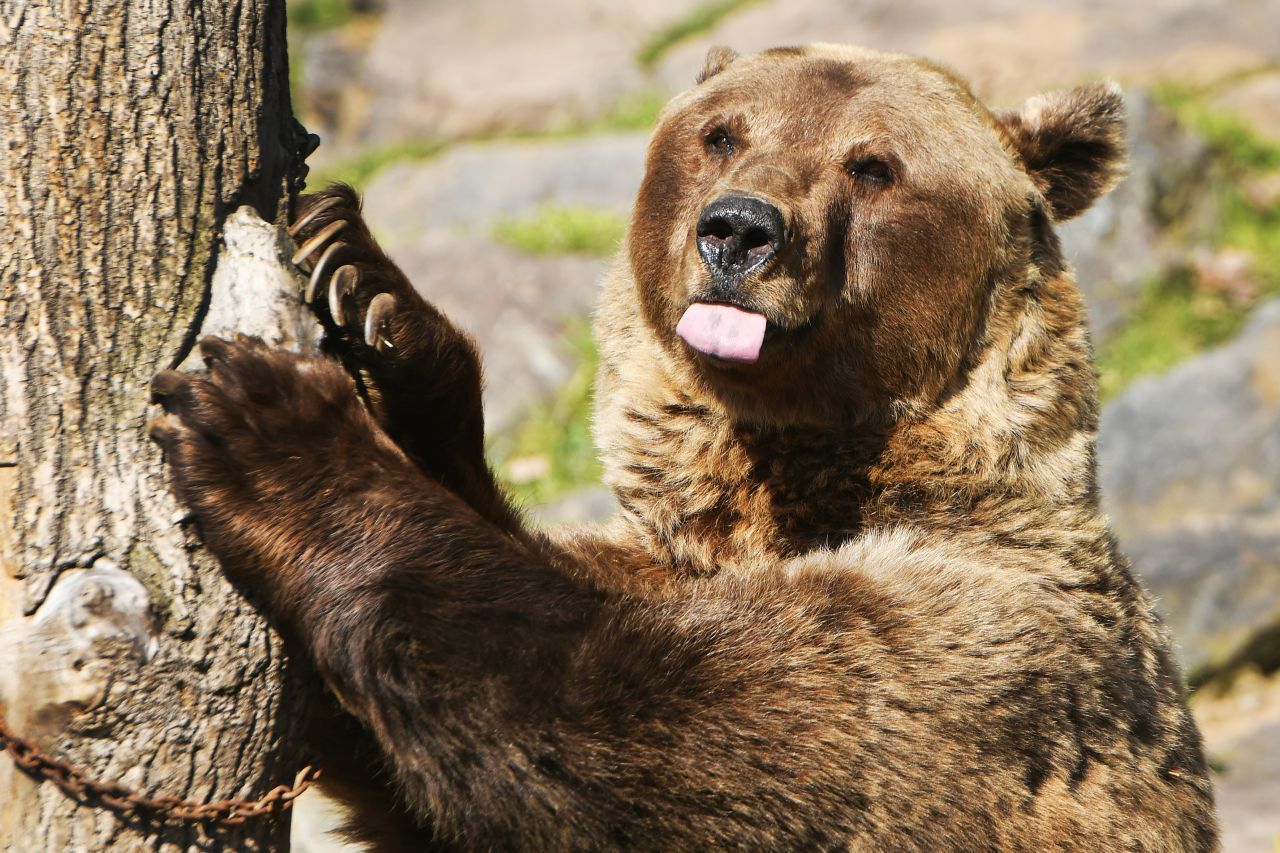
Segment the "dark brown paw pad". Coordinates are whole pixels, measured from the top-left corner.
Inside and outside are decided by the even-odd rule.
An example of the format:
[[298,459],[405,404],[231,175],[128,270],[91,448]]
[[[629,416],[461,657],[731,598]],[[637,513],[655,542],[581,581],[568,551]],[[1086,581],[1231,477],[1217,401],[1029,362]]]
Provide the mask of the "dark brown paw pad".
[[164,370],[154,376],[150,384],[150,403],[162,405],[166,412],[172,411],[174,407],[189,403],[192,395],[191,376],[174,370]]
[[180,419],[174,415],[166,413],[150,420],[147,425],[147,433],[149,437],[163,448],[170,446],[180,437],[183,427]]

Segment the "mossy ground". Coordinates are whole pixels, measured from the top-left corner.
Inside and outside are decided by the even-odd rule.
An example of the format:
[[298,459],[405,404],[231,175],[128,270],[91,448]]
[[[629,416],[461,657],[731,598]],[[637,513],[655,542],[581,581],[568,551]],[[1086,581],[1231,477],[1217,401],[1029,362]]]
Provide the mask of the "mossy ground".
[[355,13],[349,0],[289,0],[287,5],[288,21],[291,30],[298,32],[311,32],[339,27],[347,23]]
[[359,190],[363,189],[372,176],[394,163],[421,161],[437,156],[446,146],[442,140],[414,139],[388,145],[368,148],[353,157],[312,172],[308,179],[308,185],[317,188],[338,182],[348,184]]
[[350,157],[313,172],[308,182],[312,186],[319,187],[334,182],[348,183],[359,190],[377,173],[391,165],[404,162],[421,162],[440,155],[452,145],[510,141],[540,141],[576,138],[609,133],[638,132],[652,128],[667,96],[655,90],[645,90],[620,97],[604,115],[588,120],[574,121],[539,131],[505,132],[472,136],[456,140],[437,138],[420,138],[369,147]]
[[598,257],[607,257],[616,250],[625,232],[627,223],[625,217],[612,211],[580,206],[545,205],[528,217],[498,220],[493,227],[493,237],[499,243],[534,256],[581,254]]

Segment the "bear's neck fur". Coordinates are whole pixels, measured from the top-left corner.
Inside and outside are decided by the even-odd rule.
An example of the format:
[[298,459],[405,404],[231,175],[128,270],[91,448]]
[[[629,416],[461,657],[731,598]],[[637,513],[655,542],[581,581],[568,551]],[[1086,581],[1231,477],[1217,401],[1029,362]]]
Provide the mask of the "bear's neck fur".
[[[599,322],[603,347],[595,431],[609,483],[643,548],[677,571],[705,574],[763,564],[760,557],[794,557],[819,547],[835,547],[873,529],[902,523],[966,534],[976,513],[985,512],[988,535],[1023,534],[1046,512],[1074,541],[1081,535],[1098,547],[1109,538],[1097,507],[1094,443],[1097,421],[1096,391],[1082,299],[1050,233],[1019,274],[994,283],[984,330],[965,371],[934,406],[890,424],[831,427],[753,424],[736,415],[716,395],[689,383],[684,356],[643,321],[635,303],[633,282],[623,263],[613,270]],[[992,505],[1010,508],[998,514],[1010,530],[990,530]],[[628,341],[628,347],[609,347],[609,341]]]

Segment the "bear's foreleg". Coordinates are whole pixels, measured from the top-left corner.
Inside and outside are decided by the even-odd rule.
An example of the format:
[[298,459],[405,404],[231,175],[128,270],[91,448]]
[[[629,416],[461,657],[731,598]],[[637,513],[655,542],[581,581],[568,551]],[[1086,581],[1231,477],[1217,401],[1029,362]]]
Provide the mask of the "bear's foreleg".
[[[878,681],[847,676],[890,668],[893,654],[867,630],[862,605],[877,600],[856,572],[822,573],[800,583],[777,571],[752,582],[725,575],[682,590],[611,584],[535,535],[503,530],[412,464],[352,393],[352,380],[336,361],[270,350],[258,340],[201,342],[209,378],[167,371],[154,379],[154,395],[167,412],[151,426],[172,468],[174,488],[196,517],[208,547],[312,661],[343,709],[375,738],[397,781],[399,808],[382,808],[364,818],[371,827],[408,814],[422,830],[421,848],[434,839],[472,849],[573,849],[799,845],[801,840],[844,837],[858,820],[868,740],[883,737],[857,720]],[[333,765],[361,758],[349,749]]]
[[496,523],[514,527],[515,519],[496,485],[484,459],[484,425],[481,404],[481,363],[473,341],[423,298],[378,245],[361,216],[359,198],[351,188],[339,185],[299,199],[298,216],[290,230],[300,247],[293,258],[309,276],[306,298],[326,329],[325,348],[340,359],[361,385],[362,394],[379,424],[412,461]]
[[[305,357],[269,348],[259,340],[243,337],[234,342],[209,338],[199,344],[210,378],[166,370],[153,380],[153,397],[167,413],[152,423],[151,434],[164,448],[178,496],[192,510],[210,549],[218,556],[229,575],[257,595],[292,638],[309,646],[324,634],[306,614],[346,602],[344,587],[354,596],[364,577],[360,569],[377,572],[379,537],[388,535],[377,516],[383,507],[395,508],[397,491],[407,485],[448,494],[409,462],[403,451],[380,430],[353,392],[353,381],[334,360]],[[355,811],[356,819],[344,829],[349,838],[374,844],[377,850],[424,850],[425,829],[396,796],[393,768],[376,740],[328,694],[315,707],[307,734],[313,760],[323,768],[321,787]]]

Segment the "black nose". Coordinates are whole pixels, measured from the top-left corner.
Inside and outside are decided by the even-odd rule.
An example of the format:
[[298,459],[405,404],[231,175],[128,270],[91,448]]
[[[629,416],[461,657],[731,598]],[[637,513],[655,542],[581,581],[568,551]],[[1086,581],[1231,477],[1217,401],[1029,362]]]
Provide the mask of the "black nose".
[[786,240],[784,220],[781,213],[774,205],[755,197],[739,195],[725,195],[708,205],[701,214],[696,229],[698,250],[704,263],[713,274],[722,277],[742,277],[756,269],[782,249]]

